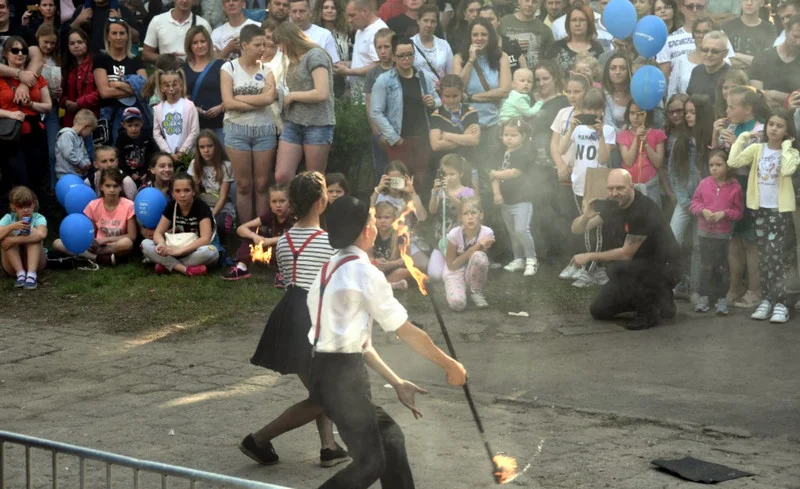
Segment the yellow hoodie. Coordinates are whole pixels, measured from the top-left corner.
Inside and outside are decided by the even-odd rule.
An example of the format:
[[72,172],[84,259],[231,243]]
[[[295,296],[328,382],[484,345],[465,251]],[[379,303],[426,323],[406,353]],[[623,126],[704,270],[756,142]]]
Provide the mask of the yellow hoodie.
[[[732,146],[728,159],[728,167],[735,168],[750,166],[746,198],[746,204],[748,208],[755,210],[759,209],[760,205],[758,178],[758,165],[766,143],[752,144],[743,150],[751,137],[750,132],[742,132]],[[800,164],[800,152],[792,147],[792,140],[786,140],[782,142],[780,165],[780,180],[778,190],[778,212],[794,212],[796,207],[795,195],[791,177],[795,172]]]

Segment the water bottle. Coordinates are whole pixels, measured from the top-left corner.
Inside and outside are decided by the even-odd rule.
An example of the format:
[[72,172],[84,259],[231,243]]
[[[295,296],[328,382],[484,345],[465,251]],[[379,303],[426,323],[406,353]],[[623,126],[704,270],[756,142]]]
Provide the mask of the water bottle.
[[[28,227],[28,229],[26,229],[20,230],[19,235],[30,235],[30,227]],[[29,217],[22,217],[21,221],[26,223],[30,226],[31,222],[31,218]]]

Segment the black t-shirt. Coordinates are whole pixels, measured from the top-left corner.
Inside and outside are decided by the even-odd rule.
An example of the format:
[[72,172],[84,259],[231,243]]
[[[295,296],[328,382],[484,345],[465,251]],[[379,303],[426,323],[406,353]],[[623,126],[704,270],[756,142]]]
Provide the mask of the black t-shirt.
[[[215,60],[212,63],[201,84],[196,97],[193,101],[197,107],[207,110],[222,103],[220,87],[220,69],[225,60]],[[187,96],[191,98],[197,81],[202,72],[195,72],[189,67],[188,63],[184,63],[183,68],[186,78]],[[199,115],[200,129],[214,129],[221,128],[223,123],[224,112],[221,112],[216,118],[210,118]]]
[[[7,30],[0,32],[0,47],[2,47],[7,39],[12,36],[19,36],[24,38],[23,33],[19,26],[12,23],[10,23]],[[25,39],[27,44],[31,45],[28,39]]]
[[715,102],[718,84],[720,80],[731,67],[724,63],[722,67],[712,74],[707,73],[705,65],[701,64],[693,69],[687,89],[687,94],[692,95],[704,95],[708,96],[712,104]]
[[800,56],[789,63],[785,63],[780,57],[777,52],[777,48],[771,48],[756,55],[750,68],[749,75],[751,80],[757,80],[762,82],[765,90],[774,90],[789,93],[800,88]]
[[512,152],[504,154],[503,161],[499,170],[516,169],[521,171],[521,175],[516,178],[501,181],[500,186],[500,190],[505,204],[510,205],[522,202],[530,202],[531,200],[527,189],[528,183],[527,173],[528,173],[530,161],[530,148],[524,146]]
[[[634,200],[628,208],[624,209],[614,206],[601,212],[604,228],[609,227],[614,228],[616,232],[608,232],[612,238],[614,247],[621,247],[620,241],[624,242],[623,236],[646,236],[645,240],[634,255],[634,259],[645,259],[660,267],[676,260],[680,252],[680,248],[669,225],[662,212],[653,201],[636,190]],[[608,245],[603,249],[611,249]]]
[[[479,124],[479,120],[477,111],[466,104],[462,104],[460,113],[456,114],[450,112],[443,106],[434,110],[430,117],[430,129],[438,129],[445,133],[463,134],[466,129],[474,124]],[[461,146],[455,152],[469,160],[475,149],[474,147]],[[446,154],[453,152],[447,150],[433,155],[433,161],[437,162]]]
[[771,47],[777,37],[774,26],[770,23],[762,20],[758,26],[748,26],[743,23],[739,16],[727,22],[723,26],[723,30],[728,36],[730,42],[735,52],[752,56]]
[[[99,55],[105,48],[104,42],[105,38],[104,29],[109,17],[110,5],[102,6],[98,6],[94,5],[92,12],[92,17],[90,21],[82,23],[80,26],[90,37],[92,52],[93,55]],[[140,31],[139,27],[136,22],[136,18],[132,12],[124,6],[120,5],[120,13],[123,19],[132,27]],[[83,8],[83,1],[76,5],[76,9],[70,21],[70,25],[79,15]],[[142,40],[144,38],[143,33],[140,32]],[[69,31],[68,27],[63,31]]]
[[[109,82],[114,81],[124,81],[125,75],[132,75],[144,67],[140,59],[136,58],[127,57],[121,60],[115,60],[105,53],[101,53],[93,58],[94,70],[101,69],[105,69]],[[118,104],[117,99],[101,99],[101,105],[113,105]]]
[[392,256],[392,235],[390,234],[388,238],[384,239],[378,234],[375,239],[373,249],[373,255],[376,260],[379,259],[390,260]]
[[[179,206],[176,214],[175,233],[180,233],[184,232],[189,233],[193,232],[200,236],[200,224],[202,220],[207,218],[211,220],[213,230],[214,220],[212,212],[208,205],[199,199],[195,199],[187,216],[182,215],[182,212]],[[173,214],[175,206],[179,205],[176,200],[166,206],[162,215],[170,221],[170,225],[166,232],[172,233],[173,226],[172,225]]]
[[519,60],[523,55],[521,47],[518,41],[502,35],[502,51],[506,53],[509,57],[511,73],[513,74],[520,66]]
[[130,138],[124,129],[121,129],[118,134],[116,146],[119,154],[119,168],[128,176],[132,177],[137,184],[141,184],[141,180],[148,172],[148,167],[150,156],[159,150],[158,149],[151,132],[143,128],[139,136],[135,139]]
[[257,231],[259,235],[268,238],[280,237],[284,234],[286,230],[290,229],[296,221],[289,215],[283,222],[279,222],[277,216],[269,209],[266,214],[259,216],[261,224]]
[[401,133],[401,137],[427,136],[426,132],[427,128],[427,123],[425,115],[425,108],[422,101],[422,94],[420,85],[420,81],[416,76],[406,79],[398,74],[403,93],[403,116]]
[[401,14],[392,18],[387,22],[387,26],[398,35],[412,37],[419,32],[419,26],[417,20],[411,18],[404,14]]
[[550,128],[559,111],[569,105],[567,97],[563,95],[559,95],[544,102],[539,112],[530,120],[532,139],[532,147],[534,151],[534,162],[539,165],[554,167],[550,150],[550,143],[552,135],[552,131]]

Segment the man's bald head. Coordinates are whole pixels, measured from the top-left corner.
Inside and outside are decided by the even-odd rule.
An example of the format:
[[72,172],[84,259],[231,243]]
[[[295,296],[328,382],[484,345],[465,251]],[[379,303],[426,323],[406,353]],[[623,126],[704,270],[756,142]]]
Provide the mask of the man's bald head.
[[631,174],[626,169],[614,169],[609,174],[607,184],[608,198],[617,202],[621,208],[627,208],[632,204],[635,196]]

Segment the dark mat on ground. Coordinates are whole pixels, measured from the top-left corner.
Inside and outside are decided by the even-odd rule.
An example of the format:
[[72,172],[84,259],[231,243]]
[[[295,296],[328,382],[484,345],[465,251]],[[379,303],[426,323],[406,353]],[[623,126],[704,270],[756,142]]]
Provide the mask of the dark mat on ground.
[[748,476],[753,476],[754,474],[738,470],[730,467],[701,460],[690,457],[672,460],[660,459],[653,460],[651,463],[657,466],[661,469],[667,472],[689,481],[711,484]]

